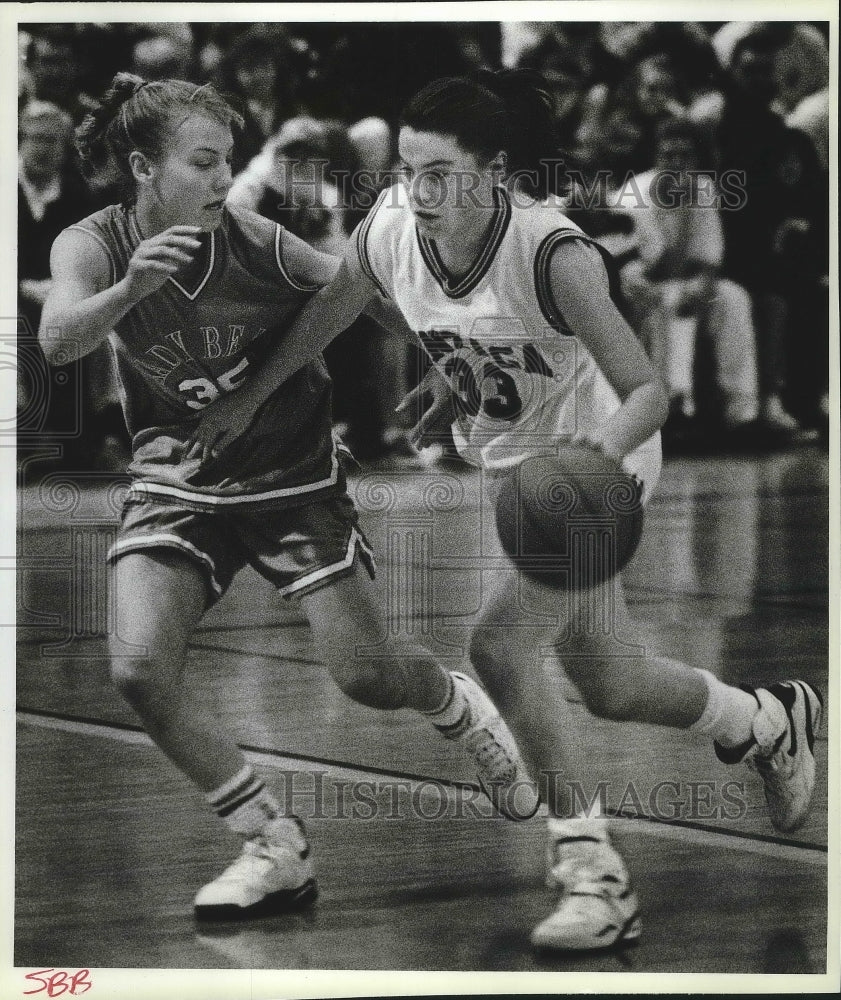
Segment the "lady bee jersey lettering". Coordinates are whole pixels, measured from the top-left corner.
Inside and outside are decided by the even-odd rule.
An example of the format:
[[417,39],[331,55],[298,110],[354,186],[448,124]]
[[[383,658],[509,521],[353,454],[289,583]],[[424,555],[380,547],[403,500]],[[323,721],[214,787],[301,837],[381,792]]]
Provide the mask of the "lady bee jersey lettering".
[[[195,261],[133,307],[111,335],[126,422],[133,439],[133,460],[129,470],[136,479],[131,495],[186,502],[202,509],[218,509],[242,503],[297,504],[345,488],[331,429],[331,383],[321,358],[311,362],[275,391],[259,411],[247,432],[217,459],[204,463],[186,457],[186,445],[202,409],[245,383],[282,338],[284,329],[315,289],[299,282],[286,268],[283,253],[285,231],[275,223],[242,209],[225,210],[220,228],[204,235]],[[111,205],[70,228],[84,232],[105,249],[111,262],[113,284],[121,280],[142,237],[132,209]]]

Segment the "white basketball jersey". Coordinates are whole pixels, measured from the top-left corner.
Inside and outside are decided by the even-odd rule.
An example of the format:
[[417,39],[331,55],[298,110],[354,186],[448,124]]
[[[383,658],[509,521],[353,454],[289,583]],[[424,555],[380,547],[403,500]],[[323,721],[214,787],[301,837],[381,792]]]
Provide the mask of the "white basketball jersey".
[[[456,400],[457,418],[453,425],[454,441],[465,460],[490,470],[504,470],[535,454],[550,454],[579,430],[592,430],[604,423],[620,406],[618,397],[588,351],[559,314],[549,288],[549,263],[554,249],[561,240],[593,242],[555,206],[532,202],[516,205],[504,187],[496,187],[493,222],[486,243],[469,273],[457,279],[447,273],[433,240],[419,235],[402,184],[385,191],[356,233],[356,246],[363,269],[385,294],[396,302],[436,367],[450,381]],[[625,464],[629,471],[651,471],[654,454],[659,472],[659,433],[639,448],[648,452],[642,464],[629,455]]]

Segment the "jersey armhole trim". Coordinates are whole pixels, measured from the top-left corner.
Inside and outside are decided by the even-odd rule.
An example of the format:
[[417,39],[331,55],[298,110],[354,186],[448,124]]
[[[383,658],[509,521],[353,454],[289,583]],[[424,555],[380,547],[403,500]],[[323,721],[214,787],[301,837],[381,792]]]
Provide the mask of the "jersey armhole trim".
[[358,227],[356,235],[356,246],[358,258],[363,271],[385,298],[390,299],[389,295],[373,270],[368,249],[368,236],[375,217],[389,190],[388,188],[381,193],[376,202],[366,217]]
[[575,335],[566,322],[556,302],[551,288],[550,271],[551,260],[555,250],[560,243],[576,239],[593,248],[599,253],[607,272],[610,294],[614,296],[615,288],[611,265],[612,261],[606,249],[585,234],[575,229],[558,229],[547,235],[541,243],[535,256],[534,269],[535,291],[539,306],[544,317],[551,326],[560,333],[567,336]]
[[78,224],[67,227],[66,232],[71,230],[81,232],[95,241],[104,249],[109,261],[111,272],[111,285],[113,286],[117,280],[117,269],[115,260],[107,241],[99,234],[89,229]]
[[284,230],[280,223],[275,223],[276,228],[275,235],[275,255],[279,270],[286,281],[296,290],[303,292],[314,292],[318,291],[320,286],[316,285],[306,285],[296,280],[291,274],[285,265],[282,244],[282,234]]

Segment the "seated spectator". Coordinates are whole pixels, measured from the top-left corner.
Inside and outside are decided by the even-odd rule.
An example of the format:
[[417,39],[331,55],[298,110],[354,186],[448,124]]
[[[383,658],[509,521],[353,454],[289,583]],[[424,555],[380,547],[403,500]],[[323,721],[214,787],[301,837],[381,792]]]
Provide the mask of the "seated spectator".
[[[25,342],[21,346],[30,354],[30,363],[38,365],[41,350],[36,337],[42,308],[51,283],[49,262],[51,245],[60,231],[96,209],[91,195],[70,161],[73,124],[69,113],[51,102],[33,101],[23,108],[19,124],[18,221],[18,311],[23,321],[19,332]],[[86,446],[98,435],[100,448],[110,436],[117,438],[124,433],[107,347],[86,357],[81,364],[58,369],[47,382],[51,392],[26,430],[57,434],[63,437],[64,459],[76,467],[89,467],[94,458]],[[31,409],[35,385],[22,383],[19,387],[20,409]],[[66,437],[77,427],[80,417],[86,422],[84,436]],[[25,365],[20,367],[22,377],[26,375]]]
[[69,113],[74,125],[79,124],[84,116],[94,107],[94,101],[88,95],[81,93],[78,85],[80,61],[77,40],[71,26],[61,25],[39,24],[27,26],[26,30],[29,38],[26,54],[26,68],[31,88],[29,97],[42,101],[47,101],[57,105]]
[[348,126],[348,137],[355,151],[359,168],[375,176],[385,174],[393,164],[392,148],[394,140],[391,130],[386,122],[380,118],[368,116]]
[[628,65],[654,31],[656,26],[650,22],[635,21],[631,22],[615,21],[603,21],[598,24],[597,37],[600,44],[605,53],[624,64]]
[[681,89],[685,96],[689,110],[698,101],[721,90],[721,68],[709,34],[702,25],[692,22],[659,22],[653,26],[653,30],[642,40],[635,52],[636,62],[655,56],[668,55],[672,66],[679,76]]
[[233,41],[222,62],[222,77],[224,89],[238,99],[238,109],[243,116],[245,123],[235,150],[234,169],[235,174],[250,160],[260,152],[268,138],[276,133],[282,122],[300,112],[298,57],[292,40],[282,25],[260,24],[251,27]]
[[701,25],[690,22],[670,22],[651,24],[610,23],[600,29],[600,37],[612,62],[602,64],[601,77],[584,99],[582,121],[576,141],[577,156],[591,173],[604,169],[626,176],[628,172],[650,169],[653,161],[654,134],[659,123],[668,116],[693,114],[711,102],[714,108],[720,109],[721,97],[718,90],[720,69],[708,34]]
[[688,101],[688,94],[670,56],[663,52],[646,55],[633,62],[621,82],[611,90],[604,89],[600,94],[590,93],[585,114],[577,134],[577,154],[592,170],[607,170],[616,175],[615,181],[633,172],[645,170],[651,167],[656,127],[664,118],[684,114]]
[[[665,435],[677,428],[682,434],[702,404],[714,423],[729,431],[748,425],[758,414],[756,348],[750,298],[742,287],[720,276],[724,248],[722,226],[712,174],[714,165],[710,138],[699,126],[687,120],[670,119],[661,123],[656,133],[655,168],[635,177],[635,184],[623,192],[619,206],[631,213],[640,257],[630,260],[622,270],[623,290],[631,306],[635,325],[668,389],[672,414]],[[709,339],[714,360],[714,385],[695,389],[696,347],[700,335]]]
[[36,100],[26,105],[21,112],[19,124],[18,199],[18,273],[20,305],[34,332],[38,327],[41,309],[50,283],[49,255],[52,242],[58,233],[90,211],[91,198],[86,186],[69,161],[72,147],[73,123],[69,113],[52,102]]
[[173,24],[168,26],[149,25],[149,32],[135,42],[132,53],[132,72],[147,80],[180,79],[193,79],[195,56],[194,37],[188,24]]
[[289,120],[235,179],[228,196],[229,203],[242,205],[278,222],[319,250],[339,256],[343,254],[347,241],[341,192],[327,174],[330,152],[329,127],[325,123],[303,116]]
[[808,289],[813,289],[825,266],[823,250],[827,223],[825,181],[811,140],[803,133],[788,127],[772,106],[777,94],[774,61],[779,42],[777,26],[758,26],[734,45],[725,90],[725,104],[716,131],[723,169],[741,172],[744,190],[739,209],[723,213],[725,240],[724,274],[747,289],[754,302],[761,398],[760,418],[773,427],[798,428],[788,409],[794,402],[801,409],[813,409],[817,401],[792,399],[788,356],[795,301]]
[[582,120],[585,97],[589,89],[589,83],[584,68],[573,52],[561,48],[555,38],[550,37],[521,53],[517,67],[537,71],[545,81],[551,97],[559,142],[564,149],[572,150]]
[[789,128],[796,129],[808,136],[815,150],[822,172],[829,174],[829,126],[830,106],[828,86],[805,97],[786,115],[785,121]]
[[829,51],[826,37],[816,26],[805,22],[775,22],[771,25],[755,22],[727,22],[713,35],[712,42],[722,67],[732,66],[734,52],[743,40],[759,31],[771,35],[773,54],[773,72],[775,83],[774,109],[784,115],[789,114],[802,100],[828,87],[829,77]]

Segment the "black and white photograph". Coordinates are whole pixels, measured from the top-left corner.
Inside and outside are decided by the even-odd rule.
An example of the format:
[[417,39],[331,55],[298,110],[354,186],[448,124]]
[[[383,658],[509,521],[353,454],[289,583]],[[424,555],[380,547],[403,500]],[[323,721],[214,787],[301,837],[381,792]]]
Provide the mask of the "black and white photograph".
[[18,156],[0,171],[4,268],[2,468],[5,834],[3,997],[157,1000],[524,993],[835,992],[839,991],[838,731],[839,393],[837,174],[838,9],[830,3],[569,3],[6,4],[1,16],[4,125]]

